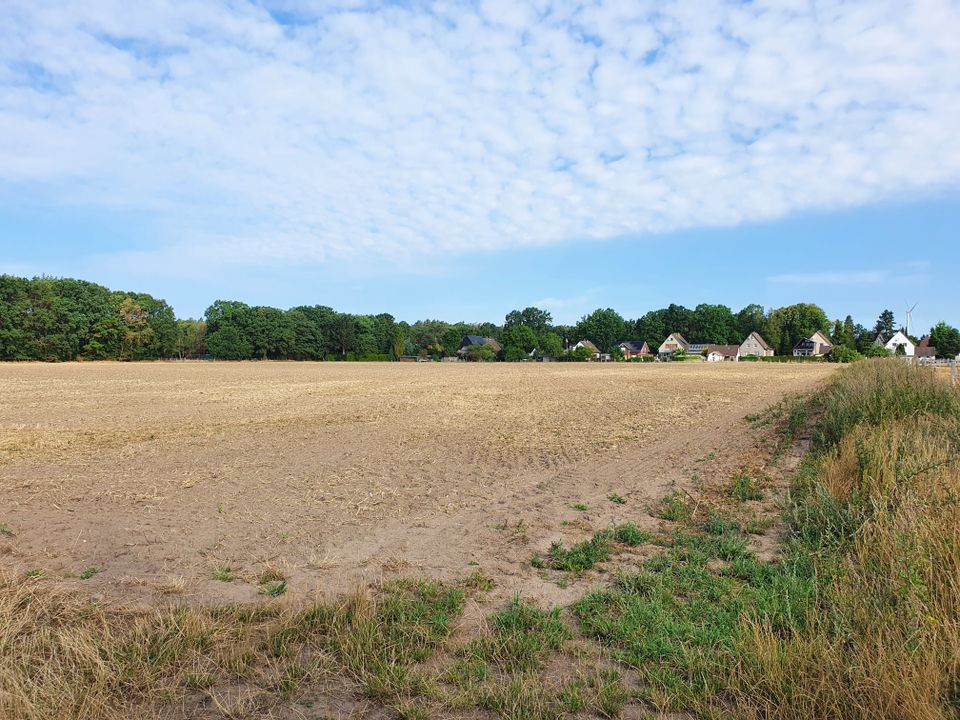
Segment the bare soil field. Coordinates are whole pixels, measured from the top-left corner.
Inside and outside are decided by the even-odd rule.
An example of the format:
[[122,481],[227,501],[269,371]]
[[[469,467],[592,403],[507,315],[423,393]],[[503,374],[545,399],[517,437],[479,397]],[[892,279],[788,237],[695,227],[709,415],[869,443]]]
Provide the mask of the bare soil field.
[[648,508],[674,486],[696,493],[699,484],[728,478],[762,453],[744,417],[823,380],[835,367],[824,364],[509,364],[187,363],[123,364],[0,364],[0,569],[18,573],[42,571],[46,582],[75,585],[108,601],[147,606],[159,601],[229,603],[256,599],[264,572],[288,578],[285,600],[307,595],[331,596],[367,583],[400,576],[460,577],[478,567],[495,578],[499,597],[519,591],[552,606],[578,597],[583,589],[545,581],[528,562],[533,552],[616,521],[656,526]]

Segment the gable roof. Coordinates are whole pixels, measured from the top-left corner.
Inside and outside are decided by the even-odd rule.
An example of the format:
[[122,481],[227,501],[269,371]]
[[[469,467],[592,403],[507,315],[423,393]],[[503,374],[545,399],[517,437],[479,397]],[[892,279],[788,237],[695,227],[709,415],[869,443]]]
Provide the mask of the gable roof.
[[579,341],[575,347],[578,346],[584,347],[593,351],[594,352],[599,352],[598,348],[590,341],[585,339]]
[[826,334],[821,331],[817,330],[809,338],[810,341],[816,341],[816,338],[819,336],[821,344],[833,346],[830,338]]
[[499,353],[501,350],[501,346],[495,339],[487,337],[472,335],[465,335],[461,343],[460,350],[464,350],[472,345],[488,345],[494,352]]
[[649,347],[645,341],[633,340],[626,340],[619,343],[618,347],[622,347],[632,352],[639,352],[637,353],[649,352]]
[[739,355],[740,345],[723,345],[711,344],[706,346],[706,349],[710,352],[716,352],[726,357],[735,357]]
[[930,345],[930,339],[929,335],[925,335],[920,340],[915,349],[915,357],[930,358],[936,356],[936,347]]
[[767,343],[764,339],[757,331],[753,331],[747,337],[744,342],[750,338],[754,338],[761,348],[767,351],[772,350],[772,349]]

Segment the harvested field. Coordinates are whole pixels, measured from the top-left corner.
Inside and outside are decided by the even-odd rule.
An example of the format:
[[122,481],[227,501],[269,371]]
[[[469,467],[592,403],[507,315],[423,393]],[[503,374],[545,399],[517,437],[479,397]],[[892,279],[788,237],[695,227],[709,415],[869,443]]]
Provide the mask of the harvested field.
[[572,601],[583,589],[546,582],[527,563],[533,551],[621,520],[653,525],[648,507],[673,485],[694,478],[728,478],[757,451],[742,419],[791,393],[807,390],[834,370],[826,364],[522,364],[172,363],[138,364],[0,364],[0,529],[0,568],[17,573],[42,570],[47,582],[77,586],[116,602],[146,604],[176,598],[178,602],[224,603],[257,599],[264,572],[286,578],[290,596],[337,594],[363,583],[405,575],[458,578],[478,566],[496,579],[503,598],[522,588],[525,595],[553,605]]

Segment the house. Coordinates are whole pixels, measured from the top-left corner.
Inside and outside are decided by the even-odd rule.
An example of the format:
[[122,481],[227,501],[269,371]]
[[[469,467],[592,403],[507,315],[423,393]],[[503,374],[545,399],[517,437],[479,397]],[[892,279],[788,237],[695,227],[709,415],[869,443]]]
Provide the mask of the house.
[[578,342],[569,349],[571,352],[581,348],[585,348],[591,352],[593,360],[601,360],[601,354],[599,350],[591,341],[585,339]]
[[832,344],[825,334],[817,330],[813,335],[797,344],[793,350],[793,356],[800,357],[821,357],[828,354],[832,351]]
[[903,331],[897,331],[890,340],[882,345],[894,355],[901,355],[909,357],[913,357],[915,353],[915,345]]
[[652,356],[648,344],[644,341],[627,340],[617,344],[623,354],[624,358],[628,360],[636,358],[647,358]]
[[705,349],[704,356],[705,360],[709,362],[714,362],[731,361],[735,362],[739,361],[740,353],[740,345],[719,345],[711,344]]
[[465,335],[459,347],[458,354],[464,354],[470,346],[477,345],[486,345],[490,347],[494,353],[499,354],[502,349],[500,345],[495,339],[486,337],[471,335]]
[[758,332],[754,331],[747,337],[739,347],[739,356],[750,356],[765,357],[772,356],[776,353],[766,342]]
[[924,335],[914,349],[914,356],[920,360],[929,359],[931,360],[935,358],[937,350],[935,346],[930,346],[930,339],[929,335]]
[[685,352],[689,352],[690,345],[680,333],[671,333],[658,348],[658,356],[663,357],[672,355],[676,351],[681,349]]

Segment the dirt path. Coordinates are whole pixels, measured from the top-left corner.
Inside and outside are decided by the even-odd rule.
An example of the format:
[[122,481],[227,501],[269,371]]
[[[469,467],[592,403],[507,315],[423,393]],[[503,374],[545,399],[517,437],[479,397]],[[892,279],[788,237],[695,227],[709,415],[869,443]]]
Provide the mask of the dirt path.
[[[246,364],[0,365],[0,489],[3,495],[0,566],[19,573],[40,568],[52,582],[69,582],[116,601],[150,604],[164,598],[209,602],[243,601],[258,598],[257,578],[268,568],[288,577],[291,600],[307,594],[335,595],[361,584],[405,574],[457,577],[478,569],[498,579],[496,598],[519,590],[548,604],[565,603],[583,592],[576,583],[564,588],[542,577],[527,561],[555,540],[574,541],[614,521],[656,527],[648,508],[676,484],[696,495],[698,483],[722,481],[757,458],[759,438],[742,420],[788,393],[807,389],[832,371],[828,366],[723,365],[649,366],[434,366],[255,363]],[[211,579],[213,572],[228,566],[238,578],[229,584]],[[86,581],[75,578],[87,567],[101,570]],[[620,505],[607,499],[613,493],[627,501]]]

